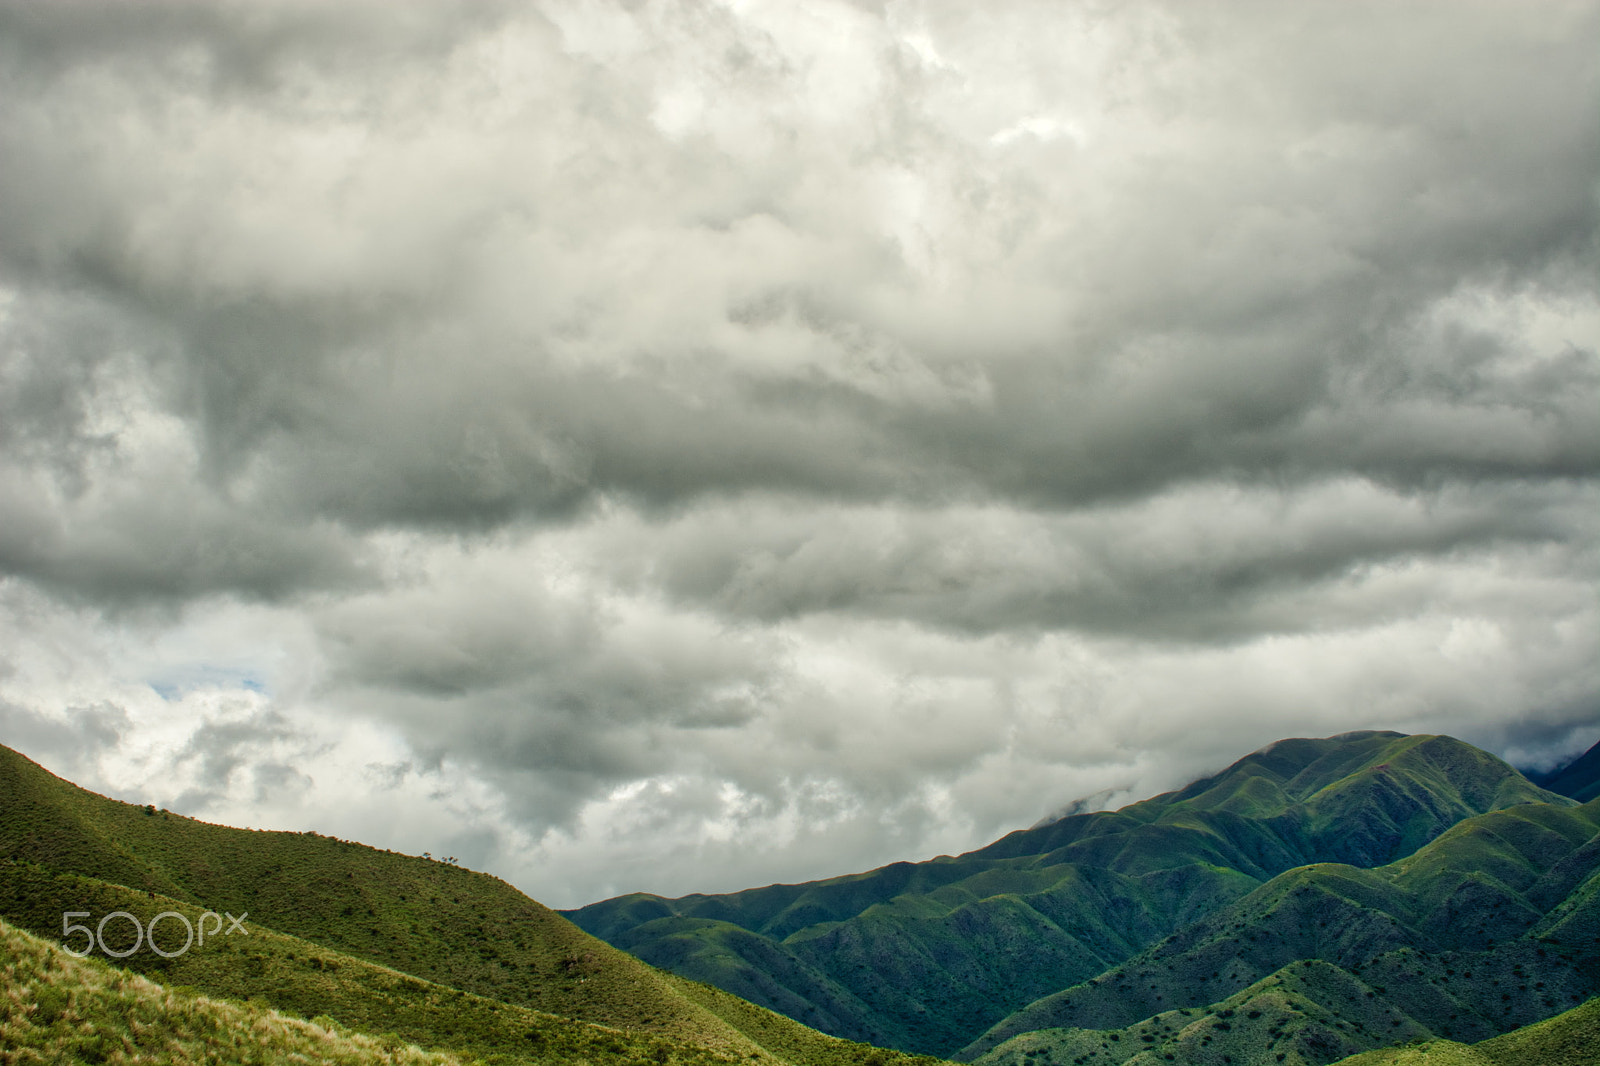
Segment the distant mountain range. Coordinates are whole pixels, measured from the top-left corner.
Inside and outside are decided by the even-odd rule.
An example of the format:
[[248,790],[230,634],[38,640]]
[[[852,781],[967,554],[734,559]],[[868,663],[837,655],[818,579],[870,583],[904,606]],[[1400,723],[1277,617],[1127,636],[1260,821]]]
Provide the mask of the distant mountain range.
[[[1140,1054],[1219,1053],[1236,1062],[1325,1061],[1422,1034],[1481,1039],[1548,1016],[1594,994],[1600,808],[1540,787],[1489,753],[1448,737],[1361,731],[1321,740],[1283,740],[1183,789],[1113,811],[1075,815],[1015,833],[975,852],[805,884],[669,899],[635,893],[566,913],[576,924],[652,963],[723,988],[833,1034],[984,1064],[1134,1061]],[[1580,793],[1593,785],[1594,751],[1547,780]],[[1438,994],[1418,997],[1418,981]]]
[[[1111,812],[1069,815],[970,853],[810,883],[672,900],[633,894],[558,915],[492,876],[310,833],[240,831],[95,796],[0,746],[0,1033],[46,1060],[101,1062],[119,1054],[173,1062],[275,1061],[588,1064],[592,1066],[912,1066],[915,1053],[997,1066],[1332,1063],[1350,1054],[1413,1043],[1373,1063],[1446,1062],[1556,1066],[1592,1061],[1600,984],[1600,800],[1594,799],[1595,752],[1533,781],[1493,756],[1451,738],[1366,732],[1319,740],[1282,740],[1189,787]],[[73,961],[55,943],[78,947],[98,928],[101,947],[127,957]],[[209,930],[210,940],[182,952],[183,922]],[[131,985],[107,962],[160,983]]]

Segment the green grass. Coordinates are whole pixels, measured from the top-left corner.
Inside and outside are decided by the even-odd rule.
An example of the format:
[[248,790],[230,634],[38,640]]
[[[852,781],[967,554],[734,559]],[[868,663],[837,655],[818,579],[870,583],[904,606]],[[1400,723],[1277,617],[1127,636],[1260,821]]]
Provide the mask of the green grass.
[[116,1063],[176,1066],[315,1063],[333,1066],[459,1066],[464,1061],[455,1055],[426,1052],[400,1042],[352,1033],[327,1019],[311,1023],[252,1004],[228,1003],[190,992],[177,991],[95,960],[73,958],[60,948],[0,921],[0,1063]]
[[[604,1026],[540,1012],[433,983],[247,922],[247,933],[215,936],[170,959],[143,948],[118,964],[169,986],[197,989],[209,995],[257,1004],[297,1019],[326,1018],[352,1030],[382,1034],[391,1041],[461,1054],[486,1063],[582,1060],[598,1066],[626,1066],[645,1061],[693,1066],[722,1066],[734,1062],[773,1061],[755,1040],[709,1027],[673,1038]],[[89,924],[116,910],[131,913],[146,927],[158,912],[176,911],[198,926],[202,911],[193,905],[76,875],[57,874],[37,865],[12,863],[0,867],[0,899],[37,920],[34,929],[60,928],[62,911],[89,911]],[[135,946],[132,927],[121,918],[104,930],[111,951],[123,951]],[[159,926],[164,950],[178,952],[186,938],[180,925],[168,918]],[[80,948],[81,936],[68,942]]]
[[[556,1046],[564,1040],[547,1019],[565,1018],[609,1028],[619,1061],[641,1061],[664,1046],[687,1061],[697,1055],[786,1062],[794,1066],[887,1066],[908,1057],[841,1040],[681,977],[660,971],[596,939],[498,879],[451,865],[307,833],[261,832],[224,827],[106,799],[60,780],[9,749],[0,748],[0,890],[0,916],[43,936],[60,937],[62,911],[87,909],[97,916],[119,908],[143,916],[164,909],[247,913],[260,933],[233,946],[226,937],[169,963],[143,950],[126,961],[153,976],[221,996],[250,997],[298,1014],[330,1013],[353,1028],[398,1033],[419,1044],[526,1059],[527,1030],[538,1029]],[[573,1053],[594,1062],[605,1058],[586,1043]],[[593,1034],[584,1029],[571,1039],[586,1042]]]

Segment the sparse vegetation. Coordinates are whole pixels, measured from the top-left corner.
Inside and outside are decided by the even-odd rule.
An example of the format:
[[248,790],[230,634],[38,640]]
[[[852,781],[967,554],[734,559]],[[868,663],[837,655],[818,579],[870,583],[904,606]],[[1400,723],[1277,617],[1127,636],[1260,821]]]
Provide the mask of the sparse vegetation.
[[1471,1045],[1445,1040],[1429,1040],[1401,1047],[1367,1052],[1340,1061],[1336,1066],[1595,1066],[1600,1063],[1600,998],[1592,1000],[1550,1019]]
[[[1591,947],[1600,931],[1592,891],[1600,876],[1593,842],[1600,827],[1600,803],[1580,807],[1524,804],[1465,821],[1408,858],[1373,871],[1328,863],[1294,870],[1095,980],[1039,1001],[995,1029],[971,1049],[985,1063],[1013,1063],[1019,1049],[1062,1044],[1056,1033],[1135,1030],[1165,1006],[1199,1007],[1198,1020],[1213,1019],[1200,1035],[1208,1050],[1229,1054],[1239,1063],[1328,1062],[1339,1055],[1437,1036],[1473,1042],[1529,1024],[1584,1001],[1600,990]],[[1167,1046],[1182,1060],[1181,1040]],[[1256,932],[1255,941],[1238,935],[1242,928]]]

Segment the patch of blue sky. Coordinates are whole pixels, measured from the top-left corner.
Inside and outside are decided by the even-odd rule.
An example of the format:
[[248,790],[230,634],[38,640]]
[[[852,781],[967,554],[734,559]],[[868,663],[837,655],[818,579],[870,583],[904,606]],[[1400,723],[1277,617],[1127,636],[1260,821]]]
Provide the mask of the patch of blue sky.
[[160,677],[147,679],[147,685],[165,701],[173,702],[196,690],[241,689],[263,694],[268,693],[264,679],[254,671],[234,666],[211,664],[196,664],[165,672]]

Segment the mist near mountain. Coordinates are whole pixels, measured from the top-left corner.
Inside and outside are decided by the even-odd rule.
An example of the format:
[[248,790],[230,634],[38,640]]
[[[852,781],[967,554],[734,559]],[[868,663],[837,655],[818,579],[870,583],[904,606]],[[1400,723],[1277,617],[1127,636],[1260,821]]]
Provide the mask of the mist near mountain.
[[1585,753],[1570,762],[1543,773],[1529,773],[1529,779],[1544,788],[1586,803],[1600,795],[1600,744],[1596,744]]
[[[1113,1046],[1133,1054],[1159,1031],[1162,1047],[1213,1014],[1223,1027],[1192,1036],[1250,1063],[1254,1053],[1297,1045],[1309,1061],[1323,1062],[1417,1032],[1481,1040],[1592,995],[1600,975],[1592,964],[1600,855],[1594,806],[1539,788],[1504,761],[1453,738],[1362,731],[1323,740],[1281,740],[1188,787],[1109,812],[1077,814],[1017,832],[975,852],[805,884],[673,900],[634,894],[568,912],[577,924],[657,965],[719,985],[831,1032],[948,1057],[1014,1066],[1075,1060],[1093,1046],[1100,1062],[1118,1062]],[[1415,996],[1416,980],[1455,983],[1452,995]],[[1519,995],[1502,1003],[1498,983],[1514,976]],[[1231,1020],[1244,1003],[1249,1025]],[[1340,1020],[1358,1006],[1361,1022]]]

